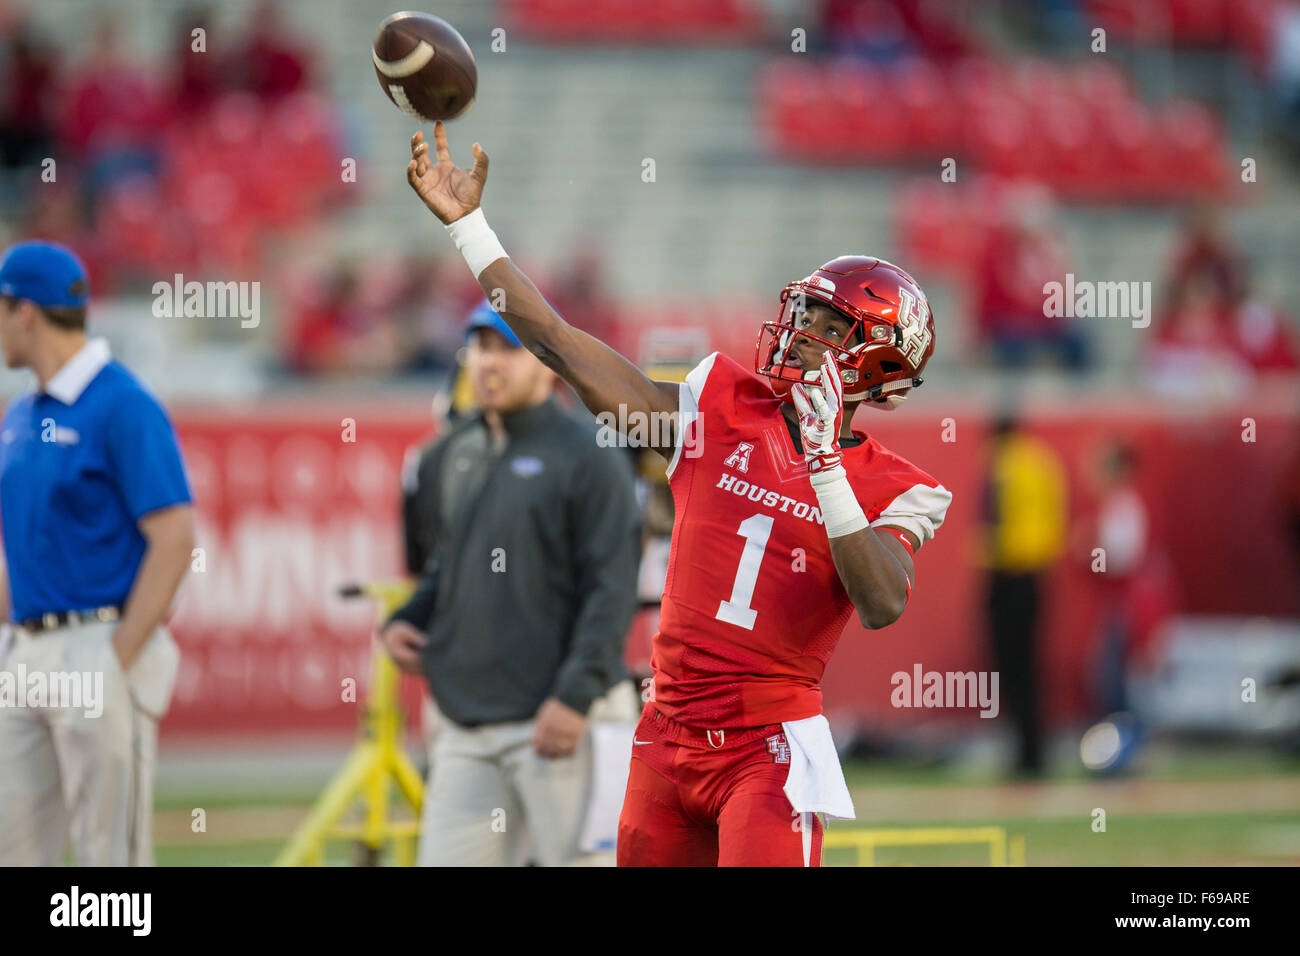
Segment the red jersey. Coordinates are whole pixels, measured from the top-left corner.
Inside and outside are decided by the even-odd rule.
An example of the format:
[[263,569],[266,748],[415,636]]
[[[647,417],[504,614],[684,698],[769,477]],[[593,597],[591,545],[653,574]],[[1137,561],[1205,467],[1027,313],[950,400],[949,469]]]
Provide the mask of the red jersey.
[[[654,701],[668,718],[696,728],[740,728],[798,720],[822,713],[820,681],[825,667],[854,608],[832,560],[829,541],[803,455],[797,452],[778,398],[766,382],[716,351],[689,374],[678,395],[684,437],[667,470],[676,511],[659,631],[653,639]],[[862,443],[842,450],[842,461],[852,488],[870,524],[903,527],[924,544],[941,525],[952,496],[934,478],[857,431]]]

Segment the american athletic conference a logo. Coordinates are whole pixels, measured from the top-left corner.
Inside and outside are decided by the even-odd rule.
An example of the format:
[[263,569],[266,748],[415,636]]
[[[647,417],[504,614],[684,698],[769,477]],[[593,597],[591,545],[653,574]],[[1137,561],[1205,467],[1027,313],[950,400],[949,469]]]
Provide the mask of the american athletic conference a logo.
[[742,441],[737,446],[735,450],[725,459],[724,464],[728,467],[734,468],[747,474],[750,456],[755,446],[751,443]]
[[790,749],[787,741],[783,733],[778,733],[765,738],[769,752],[773,754],[773,763],[790,763]]

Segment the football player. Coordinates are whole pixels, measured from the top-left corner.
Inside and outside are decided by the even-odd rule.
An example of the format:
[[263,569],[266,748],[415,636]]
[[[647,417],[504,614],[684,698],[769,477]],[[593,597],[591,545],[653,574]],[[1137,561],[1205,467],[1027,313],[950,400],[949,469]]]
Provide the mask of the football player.
[[861,403],[890,409],[915,385],[934,348],[934,323],[926,297],[909,274],[884,261],[859,255],[837,258],[782,290],[780,315],[760,329],[755,375],[716,351],[679,383],[653,381],[615,350],[565,322],[506,254],[479,207],[489,159],[476,142],[472,169],[457,168],[450,158],[443,123],[435,124],[433,156],[418,131],[412,139],[407,181],[447,230],[491,301],[525,345],[569,383],[590,411],[643,430],[666,458],[676,517],[659,630],[652,643],[654,677],[635,737],[617,848],[619,865],[820,865],[823,818],[853,819],[854,813],[822,706],[819,679],[851,614],[869,629],[884,628],[902,615],[915,581],[913,555],[941,526],[952,496],[934,478],[849,425]]

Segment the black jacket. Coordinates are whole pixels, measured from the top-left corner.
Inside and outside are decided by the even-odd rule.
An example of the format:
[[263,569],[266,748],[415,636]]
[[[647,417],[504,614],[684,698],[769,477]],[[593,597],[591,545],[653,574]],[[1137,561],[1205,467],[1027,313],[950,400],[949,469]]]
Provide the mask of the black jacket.
[[635,609],[640,523],[631,464],[624,450],[599,446],[595,420],[580,421],[564,412],[553,398],[503,418],[508,437],[504,449],[491,449],[488,427],[479,414],[457,424],[422,455],[408,501],[408,550],[427,555],[416,594],[393,616],[426,630],[430,638],[424,654],[425,672],[439,709],[453,722],[466,726],[533,718],[544,699],[553,696],[581,712],[627,674],[623,664],[624,640]]

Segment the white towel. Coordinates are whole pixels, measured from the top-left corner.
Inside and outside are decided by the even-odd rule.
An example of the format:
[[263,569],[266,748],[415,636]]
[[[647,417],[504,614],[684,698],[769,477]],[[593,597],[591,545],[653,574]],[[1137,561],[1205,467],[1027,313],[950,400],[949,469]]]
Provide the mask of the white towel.
[[592,792],[580,838],[580,850],[585,853],[614,849],[616,845],[619,821],[627,787],[636,724],[625,724],[601,722],[591,724],[592,764]]
[[791,764],[784,790],[795,812],[824,813],[831,819],[854,820],[855,811],[826,718],[822,714],[813,717],[782,723],[791,753]]

